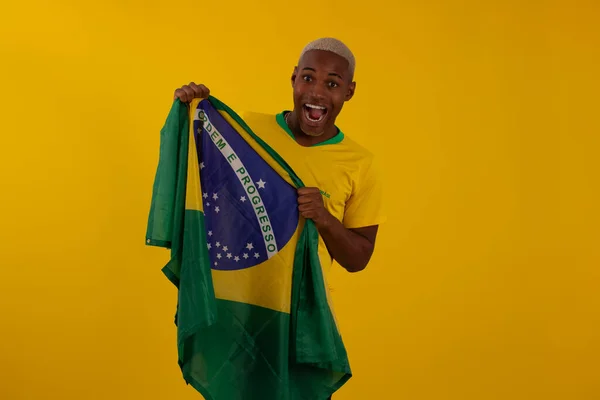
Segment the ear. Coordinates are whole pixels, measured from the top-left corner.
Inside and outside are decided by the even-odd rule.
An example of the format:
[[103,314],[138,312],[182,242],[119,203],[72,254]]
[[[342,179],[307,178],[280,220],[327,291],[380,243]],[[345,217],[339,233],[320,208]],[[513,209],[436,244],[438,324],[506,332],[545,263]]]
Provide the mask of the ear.
[[295,65],[291,78],[292,87],[293,86],[297,77],[298,73],[298,67],[296,66]]
[[355,92],[356,86],[356,82],[351,82],[348,86],[347,92],[345,97],[345,101],[349,101],[353,96]]

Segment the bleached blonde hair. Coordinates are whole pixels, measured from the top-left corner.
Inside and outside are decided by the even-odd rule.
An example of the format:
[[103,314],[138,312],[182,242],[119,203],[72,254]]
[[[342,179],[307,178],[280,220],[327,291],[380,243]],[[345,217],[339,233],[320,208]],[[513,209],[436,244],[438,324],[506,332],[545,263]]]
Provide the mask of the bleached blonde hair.
[[318,50],[329,51],[334,53],[342,57],[347,60],[349,64],[349,68],[350,76],[353,77],[355,69],[355,58],[352,52],[343,42],[338,39],[330,37],[323,37],[315,40],[307,44],[302,51],[299,58],[301,60],[305,53],[312,50]]

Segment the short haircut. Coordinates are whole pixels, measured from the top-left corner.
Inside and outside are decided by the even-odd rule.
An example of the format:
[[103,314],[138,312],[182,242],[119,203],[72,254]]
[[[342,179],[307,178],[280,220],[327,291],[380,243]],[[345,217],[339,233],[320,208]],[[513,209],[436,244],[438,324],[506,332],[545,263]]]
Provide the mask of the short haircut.
[[301,60],[305,53],[312,50],[319,50],[332,52],[342,57],[347,60],[349,64],[349,68],[350,76],[353,77],[355,69],[355,59],[353,54],[351,50],[341,41],[337,39],[329,37],[323,37],[315,40],[307,44],[302,51],[300,57]]

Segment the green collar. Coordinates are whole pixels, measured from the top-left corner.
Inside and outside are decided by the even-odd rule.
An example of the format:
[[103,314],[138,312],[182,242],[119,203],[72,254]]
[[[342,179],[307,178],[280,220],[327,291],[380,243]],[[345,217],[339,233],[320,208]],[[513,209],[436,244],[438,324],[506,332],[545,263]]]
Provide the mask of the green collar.
[[[279,126],[286,131],[291,138],[295,141],[295,137],[285,121],[284,114],[287,111],[283,111],[276,115],[276,119]],[[313,147],[327,145],[340,143],[344,138],[344,134],[338,127],[338,133],[333,137],[323,142],[314,145],[310,147]]]

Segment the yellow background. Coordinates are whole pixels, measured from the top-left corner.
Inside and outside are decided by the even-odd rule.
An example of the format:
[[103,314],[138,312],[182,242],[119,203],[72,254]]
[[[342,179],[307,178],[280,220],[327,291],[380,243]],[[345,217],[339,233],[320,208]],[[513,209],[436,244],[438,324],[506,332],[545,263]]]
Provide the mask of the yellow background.
[[357,93],[338,121],[347,133],[374,151],[384,161],[390,221],[382,230],[374,262],[361,274],[334,273],[335,301],[355,375],[334,399],[491,400],[600,399],[600,292],[599,135],[600,7],[598,1],[364,1],[292,2],[270,1],[118,1],[96,2],[35,0],[3,4],[0,14],[1,88],[0,207],[0,399],[196,399],[200,396],[183,382],[176,361],[174,314],[177,292],[159,271],[169,255],[164,250],[144,247],[144,235],[159,142],[158,132],[168,112],[175,87],[193,81],[206,83],[215,95],[236,109],[277,112],[291,104],[290,74],[302,45],[323,34],[341,37],[354,49],[358,60]]

